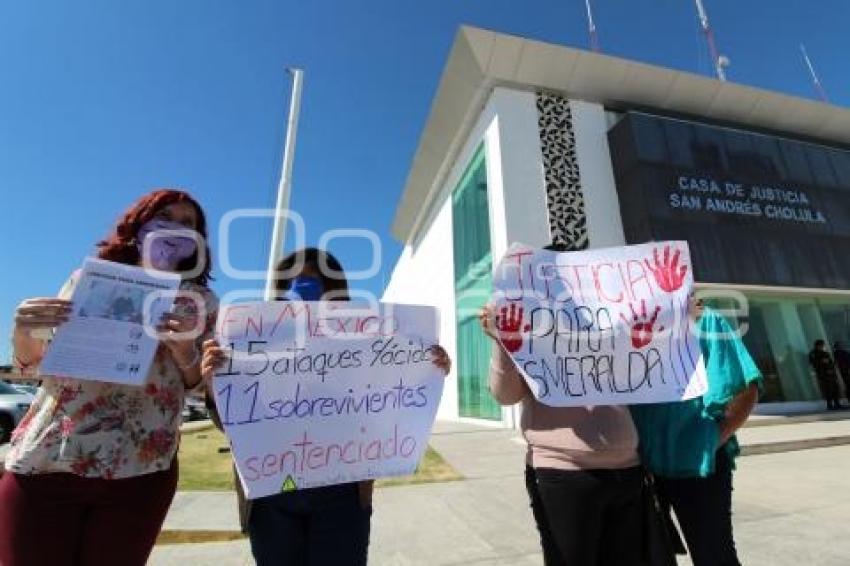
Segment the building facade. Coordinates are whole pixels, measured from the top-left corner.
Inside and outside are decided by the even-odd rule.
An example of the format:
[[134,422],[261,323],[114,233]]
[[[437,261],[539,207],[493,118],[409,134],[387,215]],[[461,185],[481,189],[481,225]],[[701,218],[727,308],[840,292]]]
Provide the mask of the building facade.
[[515,407],[500,408],[488,393],[487,378],[491,343],[478,329],[477,312],[489,295],[493,266],[513,241],[538,246],[561,242],[576,250],[671,239],[689,241],[697,285],[718,308],[744,308],[736,319],[745,331],[744,339],[766,377],[766,387],[757,411],[779,413],[821,407],[816,382],[808,367],[807,354],[815,339],[850,342],[850,111],[820,103],[612,57],[465,27],[460,30],[443,74],[396,215],[393,233],[404,245],[383,300],[434,305],[441,309],[441,340],[456,361],[438,415],[441,419],[469,418],[514,426],[518,418]]

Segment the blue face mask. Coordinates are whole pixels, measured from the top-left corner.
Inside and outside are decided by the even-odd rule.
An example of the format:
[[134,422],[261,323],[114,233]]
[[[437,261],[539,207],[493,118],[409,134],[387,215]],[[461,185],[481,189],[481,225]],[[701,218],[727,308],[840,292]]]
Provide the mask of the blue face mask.
[[319,301],[323,293],[323,285],[321,279],[317,277],[305,276],[301,276],[294,278],[291,282],[290,287],[283,295],[284,300],[305,301]]

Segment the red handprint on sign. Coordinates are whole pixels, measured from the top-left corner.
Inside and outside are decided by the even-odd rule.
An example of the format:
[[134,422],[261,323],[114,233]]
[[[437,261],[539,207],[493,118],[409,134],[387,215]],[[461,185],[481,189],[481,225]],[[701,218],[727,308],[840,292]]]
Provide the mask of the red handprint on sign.
[[[656,322],[661,309],[657,305],[650,318],[647,314],[646,301],[641,299],[641,311],[639,315],[631,304],[629,305],[632,315],[631,321],[621,313],[620,316],[624,323],[631,326],[630,336],[632,344],[635,349],[639,349],[644,347],[651,343],[656,329],[653,328]],[[664,327],[659,327],[656,331],[663,331]]]
[[654,263],[650,263],[649,259],[644,260],[647,267],[652,272],[659,287],[666,292],[672,292],[677,290],[682,286],[688,269],[687,265],[679,265],[680,250],[675,250],[671,257],[670,250],[670,246],[664,246],[663,261],[659,259],[659,254],[657,248],[653,250],[654,259]]
[[511,353],[518,351],[522,346],[523,339],[522,332],[526,332],[530,329],[530,325],[523,326],[523,307],[511,302],[510,306],[503,306],[496,316],[495,325],[499,333],[500,340],[507,351]]

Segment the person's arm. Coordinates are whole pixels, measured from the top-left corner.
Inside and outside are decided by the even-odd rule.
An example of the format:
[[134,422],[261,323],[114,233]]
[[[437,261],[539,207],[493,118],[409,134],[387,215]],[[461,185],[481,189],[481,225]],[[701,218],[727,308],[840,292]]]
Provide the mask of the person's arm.
[[[179,295],[175,300],[175,305],[181,305],[170,312],[164,314],[157,329],[160,334],[160,340],[168,348],[174,361],[180,370],[185,388],[190,391],[201,385],[203,380],[201,367],[203,342],[212,336],[217,316],[217,300],[208,296],[208,291],[202,293],[191,290],[184,295]],[[188,308],[188,303],[197,303],[203,301],[203,305],[195,305],[195,308]],[[203,326],[200,336],[196,332],[201,322]],[[199,313],[205,313],[203,322],[199,317]]]
[[720,430],[720,435],[719,445],[724,445],[747,420],[758,400],[759,391],[757,383],[751,383],[748,387],[734,397],[728,404],[722,420],[719,424]]
[[197,316],[183,313],[165,313],[157,329],[160,334],[160,341],[168,350],[181,373],[183,382],[186,389],[194,389],[201,382],[201,374],[200,370],[201,354],[194,338],[188,337],[196,327],[197,321]]
[[451,370],[452,360],[444,348],[439,345],[435,345],[430,348],[432,355],[432,363],[438,368],[444,372],[444,376],[449,374]]
[[489,387],[492,395],[501,405],[511,405],[520,401],[530,393],[527,385],[510,357],[505,351],[498,339],[495,323],[495,313],[493,307],[488,304],[483,307],[479,314],[479,319],[483,332],[494,341],[492,351],[489,378]]
[[217,370],[223,365],[226,360],[226,355],[225,350],[220,347],[216,340],[211,338],[205,341],[202,345],[201,375],[205,385],[204,399],[211,419],[213,423],[218,429],[223,431],[223,426],[214,401],[212,390],[212,380]]
[[12,346],[14,364],[25,374],[39,365],[44,355],[46,348],[46,341],[43,336],[67,321],[73,306],[68,300],[57,298],[38,297],[24,300],[17,308],[15,313]]
[[499,342],[494,344],[489,376],[489,387],[494,398],[502,405],[512,405],[524,399],[530,392],[528,386],[516,367],[513,361],[504,350]]

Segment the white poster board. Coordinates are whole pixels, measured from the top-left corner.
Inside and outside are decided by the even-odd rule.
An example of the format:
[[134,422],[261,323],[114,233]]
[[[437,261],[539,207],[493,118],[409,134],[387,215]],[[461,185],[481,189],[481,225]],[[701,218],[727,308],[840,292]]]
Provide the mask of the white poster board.
[[613,248],[563,253],[536,249],[520,244],[512,245],[496,268],[492,301],[496,309],[496,325],[502,345],[512,358],[536,399],[550,406],[618,405],[678,401],[703,395],[707,388],[706,374],[697,338],[692,331],[693,322],[688,315],[688,297],[694,284],[687,242],[671,241]]
[[282,301],[230,305],[222,309],[218,321],[218,342],[229,351],[229,358],[212,381],[216,403],[247,498],[252,499],[291,490],[413,473],[425,450],[442,391],[444,375],[432,362],[429,348],[437,343],[437,311],[432,307],[385,304],[369,307],[343,302],[297,302]]
[[162,272],[91,258],[86,258],[71,298],[73,309],[67,322],[58,327],[39,368],[40,374],[133,385],[142,385],[147,376],[159,343],[155,335],[155,328],[163,314],[171,309],[181,279],[177,274]]

